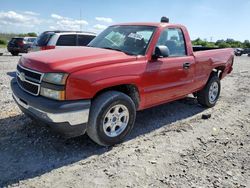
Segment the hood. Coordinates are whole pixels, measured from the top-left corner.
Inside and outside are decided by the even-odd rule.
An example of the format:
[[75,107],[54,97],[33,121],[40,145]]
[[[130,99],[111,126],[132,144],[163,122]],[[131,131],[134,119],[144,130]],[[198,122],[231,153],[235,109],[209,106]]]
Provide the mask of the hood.
[[125,54],[125,53],[112,50],[103,49],[99,48],[81,47],[75,47],[73,48],[55,49],[36,52],[33,52],[22,56],[19,63],[23,66],[40,72],[65,72],[69,73],[84,69],[85,69],[112,64],[132,61],[136,60],[136,56],[130,56]]

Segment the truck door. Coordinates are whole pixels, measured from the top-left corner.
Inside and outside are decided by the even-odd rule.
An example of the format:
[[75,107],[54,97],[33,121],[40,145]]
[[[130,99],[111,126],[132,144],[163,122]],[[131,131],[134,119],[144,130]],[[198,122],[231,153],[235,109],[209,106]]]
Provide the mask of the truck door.
[[146,82],[144,89],[146,102],[145,106],[151,106],[176,99],[186,95],[192,92],[193,88],[194,74],[195,62],[193,56],[188,56],[187,53],[185,41],[183,33],[180,28],[167,28],[163,30],[158,40],[157,45],[164,45],[168,47],[169,51],[169,57],[159,58],[150,62],[148,62],[144,78]]

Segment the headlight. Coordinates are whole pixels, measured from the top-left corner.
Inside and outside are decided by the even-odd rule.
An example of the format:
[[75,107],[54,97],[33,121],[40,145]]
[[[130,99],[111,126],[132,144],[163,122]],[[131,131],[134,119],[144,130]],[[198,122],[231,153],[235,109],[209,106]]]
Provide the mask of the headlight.
[[66,82],[66,80],[68,76],[68,74],[64,73],[45,73],[44,78],[43,76],[43,81],[46,82],[59,85],[64,85]]
[[41,89],[40,93],[42,96],[57,100],[65,100],[65,91],[60,91],[47,88],[41,87]]

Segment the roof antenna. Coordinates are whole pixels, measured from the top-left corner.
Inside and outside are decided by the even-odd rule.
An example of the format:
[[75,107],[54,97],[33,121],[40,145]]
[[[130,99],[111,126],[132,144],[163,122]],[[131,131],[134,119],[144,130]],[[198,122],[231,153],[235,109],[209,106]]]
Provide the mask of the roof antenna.
[[169,18],[168,18],[164,16],[161,18],[161,23],[169,23]]
[[[82,11],[80,7],[80,22],[82,21]],[[82,24],[80,23],[80,31],[82,31]]]

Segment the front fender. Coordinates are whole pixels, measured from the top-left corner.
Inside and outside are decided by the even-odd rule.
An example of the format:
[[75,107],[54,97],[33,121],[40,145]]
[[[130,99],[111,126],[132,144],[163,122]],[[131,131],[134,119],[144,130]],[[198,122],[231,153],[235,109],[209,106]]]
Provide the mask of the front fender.
[[98,92],[104,89],[120,85],[127,84],[131,84],[136,85],[140,90],[141,82],[141,78],[145,70],[146,64],[145,58],[141,58],[133,62],[128,62],[113,64],[106,66],[101,66],[89,69],[86,69],[71,73],[67,79],[66,88],[66,100],[89,99],[93,98],[96,94]]

